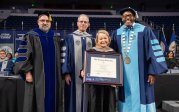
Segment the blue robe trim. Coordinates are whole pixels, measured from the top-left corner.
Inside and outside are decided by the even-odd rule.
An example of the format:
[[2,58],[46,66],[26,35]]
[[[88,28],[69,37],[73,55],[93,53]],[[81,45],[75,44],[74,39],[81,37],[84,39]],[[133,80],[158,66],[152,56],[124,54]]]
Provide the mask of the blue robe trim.
[[[68,74],[68,73],[72,75],[71,77],[73,78],[71,79],[75,79],[75,69],[70,67],[74,67],[75,65],[74,53],[74,49],[71,48],[74,48],[74,43],[73,34],[70,34],[70,36],[69,34],[67,38],[66,36],[66,43],[71,43],[70,48],[68,47],[70,46],[65,46],[67,47],[66,52],[65,63],[63,63],[67,65],[62,66],[63,72],[62,74]],[[70,86],[66,85],[65,87],[65,91],[67,98],[66,96],[65,103],[66,107],[65,108],[65,112],[76,112],[76,91],[75,87],[76,89],[76,84],[75,80],[72,81]],[[70,62],[70,63],[67,62],[71,61]],[[82,48],[84,48],[83,46]],[[71,107],[68,107],[69,106]]]
[[23,40],[23,42],[22,40],[20,45],[27,45],[27,42]]
[[55,72],[55,54],[54,37],[54,32],[51,30],[50,29],[48,33],[46,33],[42,32],[39,28],[33,30],[39,34],[39,38],[42,46],[43,56],[44,64],[45,80],[45,112],[55,112],[55,86],[56,88],[55,81],[55,77],[56,79]]
[[[154,45],[154,46],[158,44],[158,41],[150,28],[149,28],[137,23],[136,22],[134,26],[135,34],[137,37],[137,44],[131,45],[134,47],[132,47],[130,52],[134,52],[131,56],[129,52],[129,54],[132,61],[136,63],[132,63],[139,67],[134,69],[139,72],[138,73],[138,79],[133,75],[128,77],[130,81],[132,81],[131,79],[135,78],[134,82],[138,82],[136,81],[137,79],[139,83],[135,83],[137,84],[131,86],[132,88],[125,89],[127,85],[125,81],[126,76],[124,76],[124,87],[121,87],[119,91],[119,96],[120,100],[119,104],[120,112],[155,112],[154,93],[154,86],[149,84],[147,81],[148,75],[148,74],[152,74],[155,75],[163,73],[167,71],[167,67],[165,61],[166,60],[161,61],[157,61],[158,57],[163,58],[163,55],[158,56],[155,56],[156,52],[159,55],[159,53],[161,49],[155,50],[151,47]],[[117,52],[122,53],[121,37],[121,33],[125,30],[123,25],[122,27],[113,33],[111,47],[115,49]],[[133,92],[133,88],[137,89],[138,87],[138,92],[133,93],[128,97],[134,98],[132,102],[126,103],[125,102],[126,100],[130,101],[127,99],[125,99],[128,94],[130,95],[130,91],[132,90]],[[127,64],[124,68],[124,73],[132,71],[129,69],[127,69],[128,65]],[[138,94],[141,95],[140,96],[137,102],[134,97],[138,97],[137,93]],[[133,59],[134,57],[138,57],[137,58],[137,60],[134,60]],[[126,71],[126,70],[130,70],[131,71]],[[122,109],[125,107],[125,110]],[[142,110],[146,110],[147,111],[142,111]],[[131,50],[135,49],[134,50],[134,51]],[[134,61],[138,61],[139,62]]]
[[18,53],[27,53],[27,49],[18,49]]
[[[73,104],[76,104],[75,100],[76,102],[75,96],[76,98],[75,85],[75,79],[73,83],[72,81],[70,86],[66,85],[65,86],[65,91],[66,95],[65,100],[65,112],[71,112],[75,111],[76,106]],[[69,48],[69,47],[70,46],[66,45],[66,50],[65,53],[66,51],[65,62],[63,63],[62,70],[62,75],[69,74],[73,75],[71,76],[73,80],[75,78],[74,74],[71,73],[74,71],[74,68],[71,68],[71,66],[75,66],[74,60],[75,59],[71,57],[74,57],[74,50]],[[67,36],[65,40],[65,43],[68,44],[66,43],[71,43],[71,48],[74,48],[74,44],[73,35],[71,34]],[[69,60],[71,63],[66,62]]]
[[[18,53],[21,54],[26,54],[28,51],[26,47],[22,47],[25,46],[27,46],[27,41],[23,40],[23,42],[22,40],[18,49]],[[15,62],[27,61],[28,58],[24,55],[25,56],[21,55],[23,56],[19,55],[17,59],[16,58]]]
[[26,61],[27,59],[27,57],[21,57],[23,56],[19,57],[18,57],[15,62],[17,62]]
[[[66,47],[66,52],[65,50],[66,54],[65,61],[63,64],[62,69],[62,75],[69,74],[73,73],[72,72],[72,70],[71,66],[74,66],[74,63],[70,63],[72,64],[66,62],[67,60],[71,60],[70,57],[70,56],[71,54],[73,58],[74,57],[73,53],[74,55],[74,50],[70,49],[67,45]],[[74,44],[74,42],[72,38],[73,38],[73,37],[72,33],[70,36],[69,34],[67,38],[66,36],[65,43],[71,43],[71,48],[75,47],[74,46],[73,42]],[[70,55],[66,55],[69,54],[70,54]]]
[[[79,77],[77,76],[75,76],[75,68],[71,68],[75,66],[75,60],[74,56],[75,58],[74,49],[74,43],[73,34],[69,34],[65,39],[66,47],[66,49],[65,54],[66,52],[65,60],[62,67],[62,75],[69,74],[71,74],[72,81],[70,85],[69,87],[69,85],[65,85],[65,112],[76,112],[76,86],[75,77]],[[80,44],[82,45],[82,51],[83,53],[86,49],[86,39],[84,39],[80,38],[82,39]],[[92,43],[93,45],[91,46],[94,46],[94,39],[92,39]],[[84,59],[84,54],[82,54],[82,59]],[[70,45],[66,45],[69,43],[70,43]]]

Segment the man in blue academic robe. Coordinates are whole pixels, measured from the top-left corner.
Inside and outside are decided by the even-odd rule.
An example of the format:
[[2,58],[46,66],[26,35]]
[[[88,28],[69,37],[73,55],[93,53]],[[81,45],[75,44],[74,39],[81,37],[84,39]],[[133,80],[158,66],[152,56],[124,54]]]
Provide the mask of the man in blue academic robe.
[[163,53],[160,47],[159,43],[154,34],[150,28],[143,25],[135,22],[136,18],[137,18],[137,14],[135,10],[129,7],[130,8],[125,8],[119,12],[122,16],[122,20],[125,24],[115,31],[112,36],[112,42],[111,46],[118,52],[122,54],[123,64],[124,68],[123,69],[123,74],[124,86],[119,88],[119,112],[156,112],[154,94],[154,89],[155,75],[157,75],[163,73],[167,71],[167,67]]
[[39,14],[37,22],[39,27],[34,29],[26,34],[18,50],[18,57],[17,57],[14,69],[15,74],[22,74],[25,80],[25,86],[24,105],[23,112],[61,112],[63,111],[62,100],[62,88],[60,60],[60,37],[51,30],[51,25],[52,19],[48,12],[43,12]]
[[84,57],[84,51],[89,49],[92,48],[94,41],[94,40],[90,34],[86,32],[86,31],[89,26],[89,18],[87,15],[83,14],[81,14],[78,18],[77,25],[78,29],[72,33],[68,35],[65,39],[66,46],[65,59],[64,63],[62,67],[62,72],[66,83],[65,86],[65,112],[82,112],[82,108],[83,100],[82,98],[83,96],[82,81],[80,77],[80,70],[82,70],[82,68]]

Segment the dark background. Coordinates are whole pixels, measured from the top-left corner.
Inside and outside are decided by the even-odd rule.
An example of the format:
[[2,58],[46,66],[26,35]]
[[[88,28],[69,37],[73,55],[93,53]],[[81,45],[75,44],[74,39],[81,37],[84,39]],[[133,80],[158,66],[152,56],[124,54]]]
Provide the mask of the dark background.
[[1,0],[0,7],[2,9],[8,9],[14,7],[21,9],[36,8],[43,8],[68,9],[111,9],[115,10],[128,6],[130,6],[138,10],[139,11],[179,11],[179,0]]

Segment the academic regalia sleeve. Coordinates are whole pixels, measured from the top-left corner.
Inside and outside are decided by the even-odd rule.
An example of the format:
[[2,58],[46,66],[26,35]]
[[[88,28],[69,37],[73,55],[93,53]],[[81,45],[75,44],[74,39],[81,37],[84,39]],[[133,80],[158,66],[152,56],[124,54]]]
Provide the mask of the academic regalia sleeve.
[[150,28],[148,27],[147,26],[144,30],[144,37],[146,44],[145,42],[146,48],[146,54],[148,66],[149,70],[148,68],[148,74],[152,74],[155,75],[167,72],[168,69],[166,63],[163,53],[159,44],[159,42],[156,38],[154,34]]
[[118,51],[117,40],[117,30],[116,30],[112,32],[111,37],[111,42],[110,47],[114,49],[116,51]]
[[68,35],[65,39],[65,45],[63,45],[67,48],[65,50],[64,63],[62,65],[62,75],[68,74],[72,73],[72,70],[70,64],[71,66],[71,61],[72,57],[71,56],[71,52],[70,47],[72,49],[73,48],[70,41],[72,35]]
[[29,39],[34,37],[33,36],[29,34],[27,34],[23,37],[23,41],[22,39],[20,46],[19,44],[18,52],[18,56],[16,60],[15,65],[13,69],[14,69],[14,74],[25,74],[27,72],[32,70],[33,68],[32,63],[31,65],[32,61],[31,59],[32,57],[32,40]]
[[60,39],[61,51],[60,49],[61,55],[61,63],[62,65],[65,61],[66,49],[65,41],[64,38],[62,38]]

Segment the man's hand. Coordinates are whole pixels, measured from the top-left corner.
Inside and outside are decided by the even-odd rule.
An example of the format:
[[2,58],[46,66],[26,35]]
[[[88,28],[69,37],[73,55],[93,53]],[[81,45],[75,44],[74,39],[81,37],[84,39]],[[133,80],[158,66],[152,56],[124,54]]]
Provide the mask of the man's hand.
[[154,75],[149,75],[148,77],[148,81],[146,81],[150,83],[150,85],[153,85],[154,84],[156,79]]
[[31,72],[30,71],[25,74],[26,76],[26,81],[30,83],[33,82],[33,78]]
[[68,84],[66,85],[70,85],[71,81],[71,77],[70,74],[66,74],[65,77],[65,82]]

